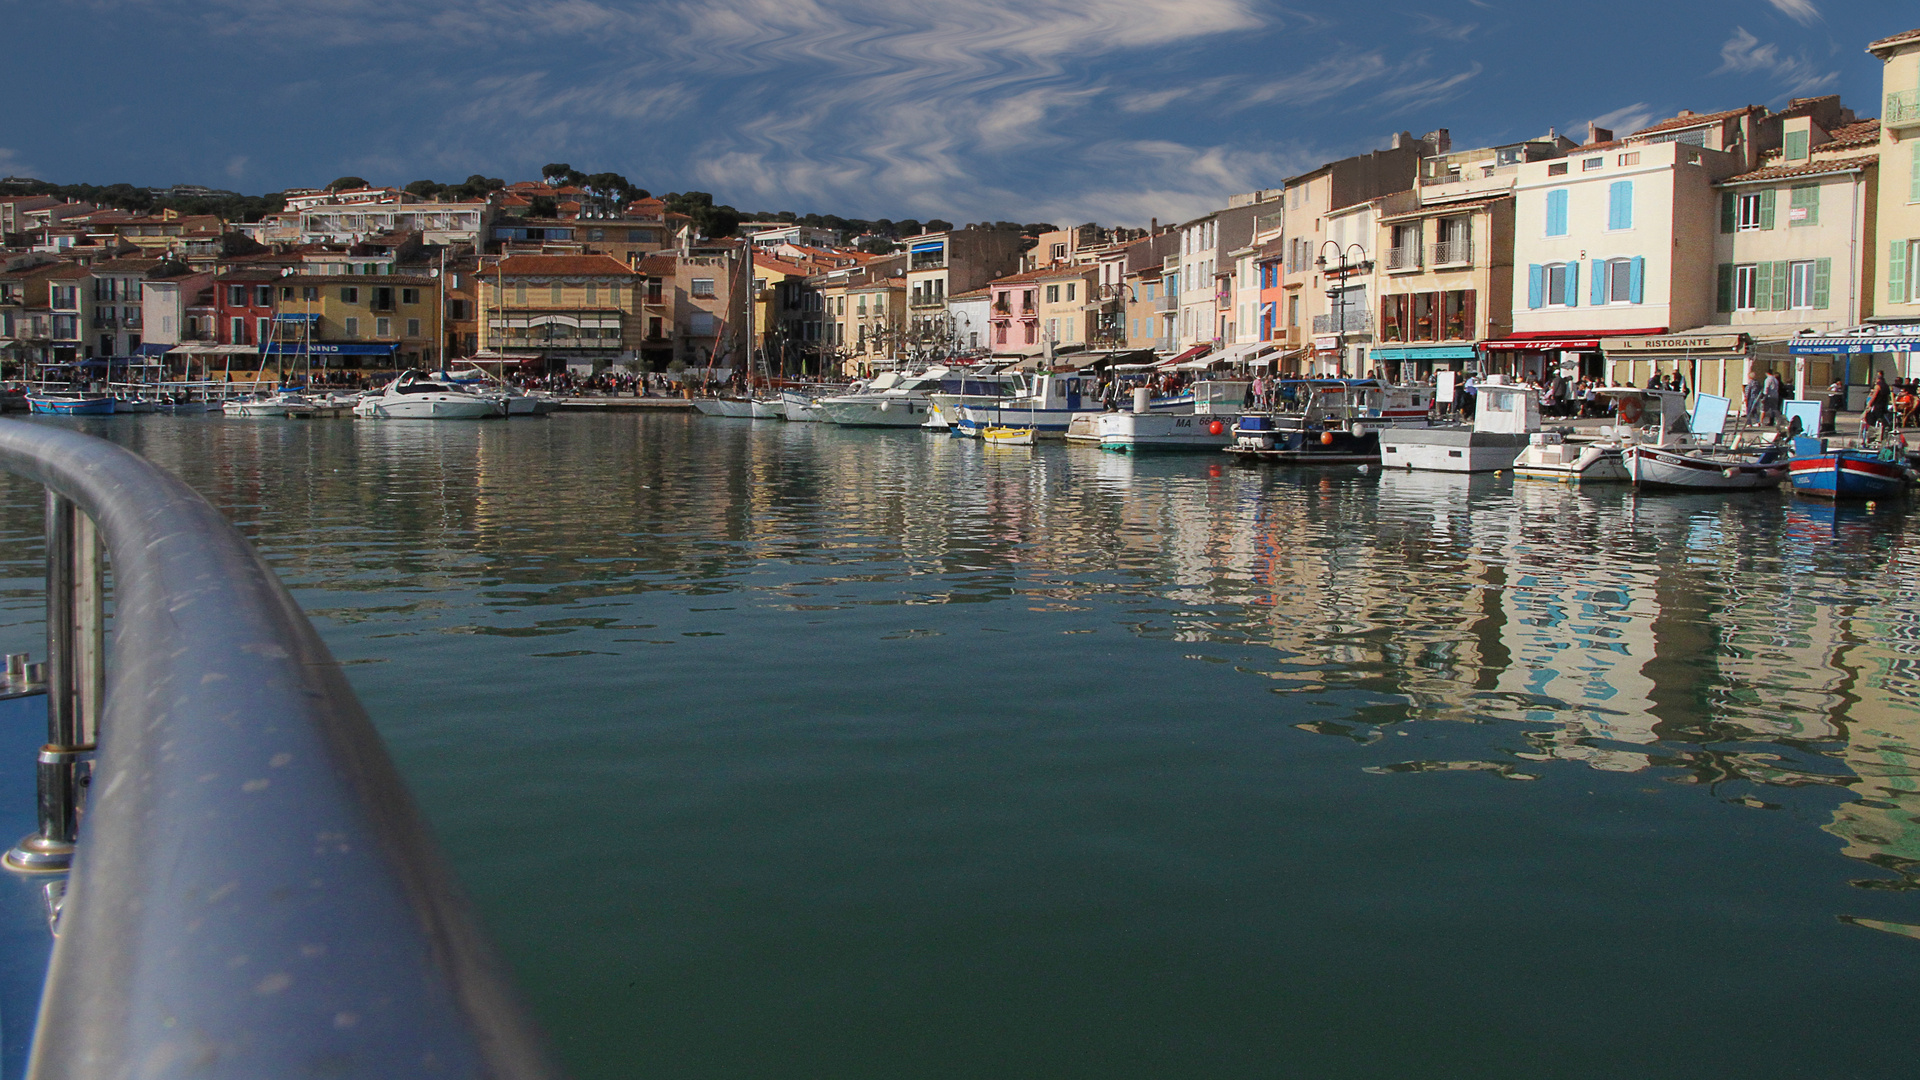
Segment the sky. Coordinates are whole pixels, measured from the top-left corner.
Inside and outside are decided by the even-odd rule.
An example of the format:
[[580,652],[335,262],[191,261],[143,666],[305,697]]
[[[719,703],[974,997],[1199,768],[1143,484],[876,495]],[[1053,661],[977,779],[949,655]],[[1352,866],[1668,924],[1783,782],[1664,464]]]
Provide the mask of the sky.
[[1701,112],[1837,92],[1864,117],[1879,114],[1880,65],[1863,51],[1868,41],[1920,26],[1920,5],[1874,0],[1364,0],[343,0],[0,0],[15,107],[0,132],[0,173],[68,183],[202,184],[256,194],[356,175],[382,185],[483,175],[533,180],[548,161],[621,174],[653,192],[699,189],[742,209],[868,217],[1143,225],[1186,219],[1333,159],[1386,146],[1394,132],[1449,128],[1456,149],[1561,132],[1581,136],[1589,119],[1625,132],[1688,108]]

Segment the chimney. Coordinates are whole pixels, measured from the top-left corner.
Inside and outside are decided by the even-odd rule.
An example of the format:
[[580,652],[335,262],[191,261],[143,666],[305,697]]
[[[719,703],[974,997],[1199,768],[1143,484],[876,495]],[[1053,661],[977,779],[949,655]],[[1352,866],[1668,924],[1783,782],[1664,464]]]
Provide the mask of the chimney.
[[1614,141],[1614,130],[1598,127],[1594,122],[1588,121],[1586,137],[1584,141],[1584,145],[1593,145],[1598,143]]
[[1424,138],[1432,147],[1432,153],[1436,155],[1449,153],[1451,147],[1450,130],[1442,128],[1429,132]]
[[1694,111],[1689,109],[1683,109],[1678,112],[1677,117],[1680,118],[1690,118],[1696,115]]

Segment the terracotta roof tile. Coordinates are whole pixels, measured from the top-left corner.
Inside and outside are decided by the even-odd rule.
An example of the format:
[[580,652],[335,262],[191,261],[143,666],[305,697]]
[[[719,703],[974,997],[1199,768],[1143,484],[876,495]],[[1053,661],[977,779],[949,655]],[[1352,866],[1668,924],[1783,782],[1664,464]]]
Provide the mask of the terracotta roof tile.
[[1788,166],[1772,166],[1728,178],[1720,184],[1744,184],[1855,170],[1874,164],[1879,160],[1877,155],[1870,154],[1851,157],[1809,161]]
[[643,257],[639,264],[638,272],[646,276],[663,278],[672,276],[676,273],[677,257],[671,254],[650,254]]
[[554,255],[516,254],[489,268],[487,272],[512,275],[551,276],[590,276],[629,275],[634,272],[626,263],[607,255]]
[[1689,116],[1677,116],[1632,133],[1631,138],[1668,130],[1682,129],[1700,126],[1745,112],[1753,106],[1742,107],[1709,114],[1697,114]]
[[1884,38],[1870,43],[1867,48],[1870,53],[1882,49],[1920,40],[1920,29],[1913,29]]
[[1878,118],[1871,118],[1837,128],[1829,133],[1830,141],[1814,148],[1816,151],[1825,149],[1877,144],[1880,138],[1881,126]]

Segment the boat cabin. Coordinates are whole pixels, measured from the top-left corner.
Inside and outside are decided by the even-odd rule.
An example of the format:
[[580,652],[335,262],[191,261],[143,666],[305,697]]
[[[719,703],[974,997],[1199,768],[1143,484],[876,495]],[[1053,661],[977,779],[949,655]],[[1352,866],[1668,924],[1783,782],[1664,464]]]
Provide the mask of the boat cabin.
[[1502,376],[1493,375],[1478,385],[1473,430],[1477,432],[1524,435],[1540,431],[1539,391],[1530,385],[1506,383]]

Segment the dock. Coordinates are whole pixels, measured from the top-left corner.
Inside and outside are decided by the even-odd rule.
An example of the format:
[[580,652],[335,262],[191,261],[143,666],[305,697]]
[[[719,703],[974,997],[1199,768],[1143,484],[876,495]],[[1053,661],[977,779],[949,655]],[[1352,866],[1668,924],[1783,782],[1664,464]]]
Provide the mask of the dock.
[[556,411],[608,412],[621,411],[646,412],[679,412],[692,411],[694,407],[692,401],[684,398],[671,397],[592,396],[560,398]]

